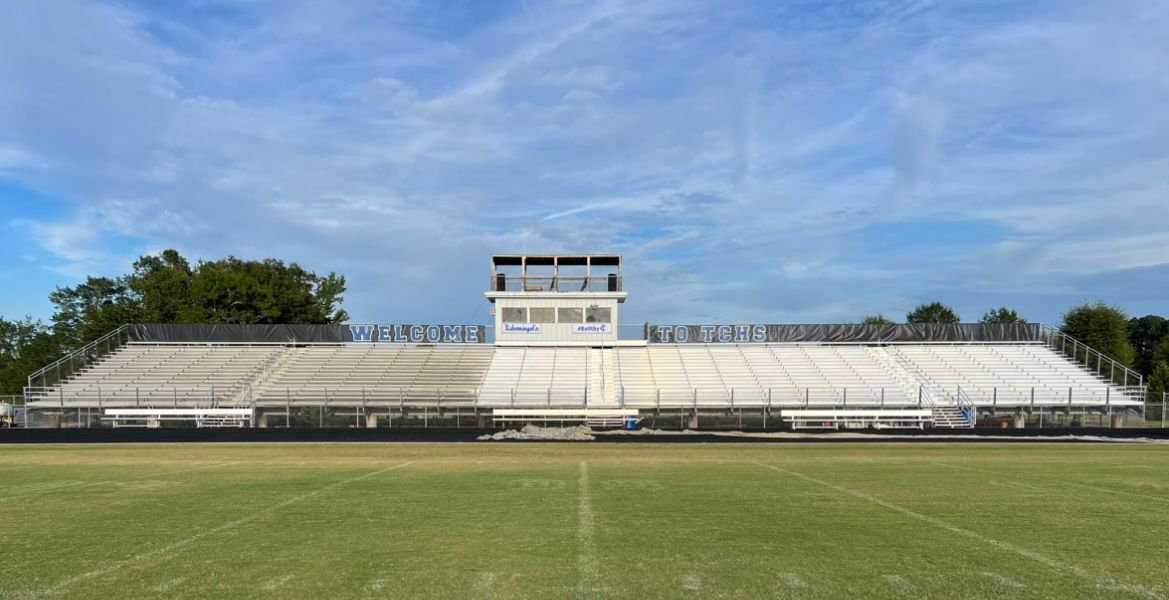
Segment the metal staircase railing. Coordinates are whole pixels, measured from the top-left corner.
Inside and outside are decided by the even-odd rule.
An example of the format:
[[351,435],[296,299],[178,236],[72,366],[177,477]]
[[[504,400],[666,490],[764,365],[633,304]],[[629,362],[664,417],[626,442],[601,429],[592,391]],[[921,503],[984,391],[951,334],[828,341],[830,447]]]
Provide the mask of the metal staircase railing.
[[1042,340],[1048,347],[1061,353],[1075,363],[1079,364],[1095,373],[1098,377],[1123,388],[1143,388],[1144,384],[1142,375],[1110,357],[1090,347],[1076,339],[1048,325],[1041,324],[1041,334]]
[[120,347],[129,341],[128,331],[129,325],[125,324],[81,347],[68,353],[63,357],[29,375],[28,380],[28,388],[46,389],[60,382]]

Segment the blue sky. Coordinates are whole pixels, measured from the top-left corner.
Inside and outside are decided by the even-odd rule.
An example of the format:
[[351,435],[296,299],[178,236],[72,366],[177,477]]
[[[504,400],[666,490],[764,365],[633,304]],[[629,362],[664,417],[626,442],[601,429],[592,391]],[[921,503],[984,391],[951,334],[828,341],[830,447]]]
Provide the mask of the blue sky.
[[349,277],[346,306],[357,321],[460,322],[486,318],[487,256],[494,252],[620,252],[626,257],[627,322],[849,322],[877,312],[900,318],[917,303],[942,299],[971,321],[993,305],[1012,305],[1032,320],[1054,322],[1071,303],[1103,299],[1138,315],[1169,310],[1169,3],[1144,1],[932,2],[923,0],[747,2],[686,1],[446,2],[202,0],[155,2],[13,1],[0,3],[0,315],[49,317],[48,292],[92,274],[123,274],[137,256],[173,246],[191,258],[274,256]]

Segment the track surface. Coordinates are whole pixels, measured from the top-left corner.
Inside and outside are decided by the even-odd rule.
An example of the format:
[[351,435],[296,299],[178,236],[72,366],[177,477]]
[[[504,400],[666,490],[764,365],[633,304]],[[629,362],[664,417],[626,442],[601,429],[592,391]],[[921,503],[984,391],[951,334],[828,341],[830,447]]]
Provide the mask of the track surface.
[[906,445],[270,444],[190,444],[0,447],[0,598],[219,598],[527,597],[634,598],[786,597],[795,598],[1169,598],[1169,445]]

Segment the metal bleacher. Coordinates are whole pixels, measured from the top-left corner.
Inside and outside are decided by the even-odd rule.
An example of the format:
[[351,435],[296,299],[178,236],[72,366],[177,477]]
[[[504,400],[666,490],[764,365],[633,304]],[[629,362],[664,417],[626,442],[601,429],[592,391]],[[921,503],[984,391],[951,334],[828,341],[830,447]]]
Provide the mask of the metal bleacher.
[[273,371],[257,382],[254,398],[260,404],[298,404],[324,401],[373,403],[474,403],[485,372],[493,356],[493,348],[474,346],[383,346],[361,347],[331,346],[307,346],[287,349],[288,355]]
[[953,404],[959,394],[969,397],[976,405],[1097,405],[1130,402],[1118,388],[1069,361],[1055,351],[1043,345],[979,345],[963,344],[959,345],[907,345],[889,346],[889,351],[912,365],[915,372],[930,391],[936,402]]
[[775,408],[811,423],[821,414],[795,412],[832,409],[863,424],[873,410],[932,410],[934,423],[971,423],[975,408],[1138,406],[1141,400],[1128,389],[1117,385],[1041,343],[867,344],[627,344],[604,347],[575,346],[399,345],[173,345],[129,343],[50,387],[30,389],[28,400],[33,407],[178,408],[306,406],[469,406],[504,409],[712,409]]
[[37,390],[30,399],[34,401],[82,406],[127,405],[163,405],[182,406],[242,402],[251,381],[278,357],[283,349],[263,346],[185,346],[128,345],[81,370],[65,381],[53,387]]

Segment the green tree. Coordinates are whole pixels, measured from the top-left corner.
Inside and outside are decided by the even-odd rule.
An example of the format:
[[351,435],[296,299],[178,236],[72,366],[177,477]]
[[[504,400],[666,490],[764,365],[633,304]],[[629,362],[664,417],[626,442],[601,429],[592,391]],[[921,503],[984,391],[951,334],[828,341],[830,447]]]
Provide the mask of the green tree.
[[1132,366],[1135,354],[1128,338],[1128,317],[1120,308],[1108,305],[1102,302],[1079,304],[1064,314],[1060,331],[1127,366]]
[[127,285],[138,301],[135,320],[146,323],[175,323],[188,322],[192,312],[191,282],[195,274],[187,261],[176,250],[166,250],[158,255],[141,257],[133,266],[133,271],[126,279]]
[[123,278],[89,277],[85,282],[71,288],[57,288],[48,298],[57,307],[52,319],[54,333],[65,347],[78,347],[96,339],[121,325],[136,319],[139,311],[139,303]]
[[[1154,367],[1163,363],[1169,363],[1169,336],[1158,343],[1151,354],[1151,363]],[[1150,372],[1151,375],[1152,369],[1151,367]]]
[[1148,315],[1143,317],[1130,319],[1128,323],[1128,338],[1135,351],[1134,369],[1146,376],[1151,374],[1155,363],[1153,356],[1154,351],[1162,341],[1169,338],[1169,320],[1156,315]]
[[1165,362],[1160,362],[1155,365],[1147,382],[1147,397],[1150,402],[1161,402],[1166,392],[1169,392],[1169,363]]
[[277,259],[245,260],[234,257],[192,265],[176,251],[167,250],[155,256],[144,256],[134,263],[131,273],[115,278],[88,278],[86,282],[70,288],[59,288],[49,296],[56,308],[53,318],[53,330],[65,346],[75,348],[95,339],[123,324],[131,322],[155,323],[318,324],[345,322],[349,315],[340,307],[346,287],[345,278],[334,273],[321,276],[294,263],[287,264]]
[[980,318],[980,322],[986,324],[1015,324],[1024,323],[1027,321],[1016,311],[1005,306],[989,310]]
[[894,322],[881,314],[876,315],[871,315],[864,317],[861,324],[870,325],[880,325],[893,324]]
[[38,321],[33,321],[30,317],[20,321],[8,321],[0,316],[0,394],[11,395],[20,394],[27,383],[27,378],[30,373],[55,360],[61,353],[60,345],[51,333],[50,329]]
[[950,307],[939,302],[931,302],[933,303],[919,305],[913,310],[906,315],[906,322],[912,324],[927,324],[931,323],[952,324],[960,323],[960,319],[957,313]]

